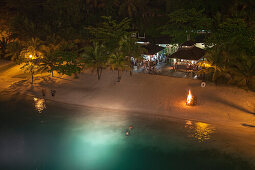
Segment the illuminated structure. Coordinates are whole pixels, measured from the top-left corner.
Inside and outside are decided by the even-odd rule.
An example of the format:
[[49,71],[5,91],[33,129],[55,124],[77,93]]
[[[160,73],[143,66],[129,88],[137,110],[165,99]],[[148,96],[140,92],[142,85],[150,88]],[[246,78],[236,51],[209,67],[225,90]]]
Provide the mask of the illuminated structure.
[[[174,67],[176,69],[187,69],[191,66],[196,64],[200,59],[204,57],[205,53],[205,50],[202,49],[195,46],[195,43],[192,41],[186,41],[186,42],[182,44],[176,52],[169,56],[170,61],[170,65]],[[192,69],[194,69],[193,67]]]

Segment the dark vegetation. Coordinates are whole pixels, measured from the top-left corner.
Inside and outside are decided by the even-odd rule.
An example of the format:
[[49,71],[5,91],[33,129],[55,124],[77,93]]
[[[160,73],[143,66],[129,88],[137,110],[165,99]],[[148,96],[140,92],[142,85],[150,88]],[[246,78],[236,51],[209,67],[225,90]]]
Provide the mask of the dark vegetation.
[[121,76],[120,72],[126,70],[130,70],[130,57],[138,57],[145,51],[141,47],[135,44],[136,38],[131,38],[131,33],[136,32],[141,34],[146,33],[147,36],[156,37],[167,35],[172,37],[172,42],[181,43],[185,41],[187,36],[194,40],[198,31],[204,30],[206,34],[206,44],[213,47],[207,50],[206,57],[212,66],[201,71],[207,74],[207,78],[218,83],[223,83],[234,84],[251,89],[255,88],[254,76],[255,74],[255,49],[254,44],[255,32],[255,1],[251,0],[210,0],[206,1],[198,0],[90,0],[7,0],[1,1],[0,8],[1,17],[0,24],[0,55],[2,59],[6,59],[13,60],[19,63],[24,63],[26,64],[22,67],[33,75],[35,72],[47,71],[52,73],[56,71],[60,73],[70,75],[78,73],[83,69],[91,69],[96,71],[98,79],[101,79],[102,71],[106,68],[111,68],[119,73],[118,79],[120,80]]

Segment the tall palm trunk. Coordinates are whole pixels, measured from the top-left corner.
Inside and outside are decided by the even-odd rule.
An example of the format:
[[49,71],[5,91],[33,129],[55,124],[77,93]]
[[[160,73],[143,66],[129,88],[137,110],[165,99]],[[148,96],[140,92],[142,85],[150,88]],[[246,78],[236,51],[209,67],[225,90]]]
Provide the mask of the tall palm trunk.
[[102,73],[102,69],[103,68],[99,67],[98,66],[97,71],[98,80],[100,80]]
[[119,69],[117,70],[118,74],[118,82],[120,82],[121,78],[120,74],[120,70]]
[[34,75],[33,71],[31,75],[32,80],[31,81],[31,82],[33,86]]
[[79,77],[77,72],[75,72],[74,75],[74,79],[78,79]]
[[130,66],[130,76],[132,76],[133,71],[132,71],[134,67],[134,64],[131,63]]
[[214,66],[214,71],[212,79],[213,82],[216,82],[217,76],[217,66]]
[[100,74],[98,66],[97,68],[97,75],[99,81],[100,79]]
[[252,77],[251,76],[247,76],[245,80],[246,85],[248,88],[252,88],[251,81]]

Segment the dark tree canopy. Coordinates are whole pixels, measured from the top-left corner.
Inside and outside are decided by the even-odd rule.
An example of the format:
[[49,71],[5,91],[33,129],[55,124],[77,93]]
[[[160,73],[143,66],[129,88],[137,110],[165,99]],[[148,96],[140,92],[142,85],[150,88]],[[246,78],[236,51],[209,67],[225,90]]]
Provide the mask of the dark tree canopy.
[[[6,11],[8,12],[3,12],[4,16],[16,16],[12,20],[11,25],[14,32],[25,38],[33,36],[40,37],[45,39],[48,35],[57,34],[67,39],[76,38],[80,36],[87,37],[88,33],[83,28],[88,26],[92,26],[96,25],[102,21],[101,16],[112,16],[113,19],[120,20],[127,17],[131,19],[131,29],[137,30],[142,33],[146,33],[156,37],[161,32],[156,29],[168,23],[169,14],[179,10],[185,11],[190,9],[194,9],[197,11],[203,11],[206,17],[221,20],[227,17],[240,16],[250,22],[249,23],[254,24],[254,13],[255,1],[251,0],[209,0],[205,1],[201,0],[149,0],[70,0],[9,0],[1,2],[1,11]],[[21,27],[24,29],[19,29]]]
[[[35,51],[40,51],[44,57],[40,62],[34,62],[31,69],[42,65],[50,71],[55,70],[64,74],[70,75],[79,71],[84,68],[84,63],[88,67],[97,69],[100,77],[102,72],[102,68],[110,66],[119,72],[130,68],[130,57],[136,57],[145,51],[135,44],[136,39],[131,39],[130,34],[134,32],[142,34],[146,33],[146,37],[152,38],[164,36],[171,37],[172,43],[182,43],[188,39],[195,40],[199,31],[204,32],[204,37],[207,45],[214,46],[207,54],[208,59],[214,66],[209,69],[213,70],[214,79],[223,74],[227,75],[229,81],[242,81],[250,86],[255,74],[255,64],[254,60],[255,52],[254,42],[255,36],[255,0],[249,0],[134,0],[26,0],[8,0],[0,1],[0,57],[15,60],[20,60],[20,55],[22,51],[29,49],[27,44],[31,39],[40,42],[40,48],[35,47]],[[98,44],[93,46],[92,41]]]

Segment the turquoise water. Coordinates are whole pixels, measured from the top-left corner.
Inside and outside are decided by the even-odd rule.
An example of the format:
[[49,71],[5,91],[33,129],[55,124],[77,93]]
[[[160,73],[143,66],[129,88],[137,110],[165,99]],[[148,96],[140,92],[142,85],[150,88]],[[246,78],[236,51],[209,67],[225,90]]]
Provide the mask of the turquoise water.
[[[217,129],[212,125],[201,122],[197,122],[186,120],[175,120],[160,116],[92,108],[64,104],[46,101],[45,106],[41,103],[37,103],[35,108],[35,103],[39,101],[32,98],[13,97],[7,100],[2,100],[0,104],[1,109],[0,130],[0,169],[39,170],[124,170],[143,169],[148,170],[181,169],[214,170],[254,169],[249,162],[239,155],[233,155],[223,152],[214,145],[217,143]],[[129,130],[129,125],[133,125],[133,129]],[[128,130],[129,136],[124,135]]]

